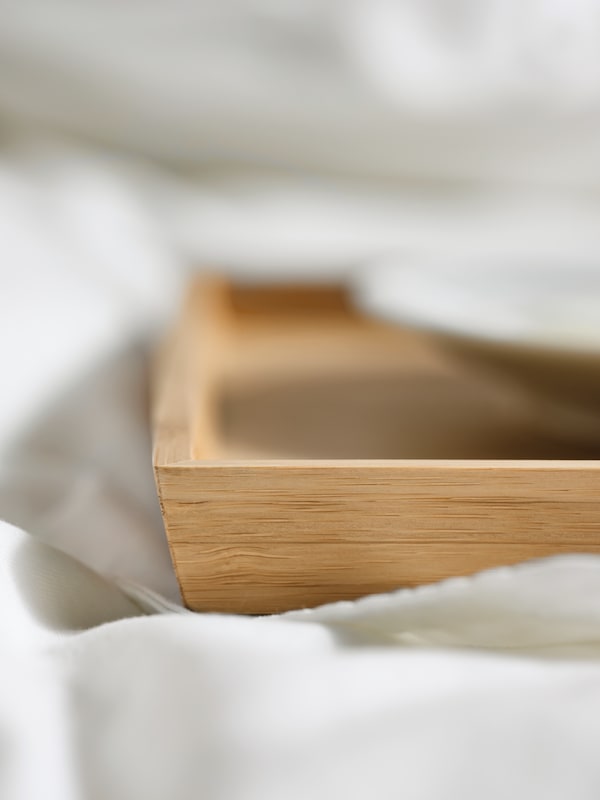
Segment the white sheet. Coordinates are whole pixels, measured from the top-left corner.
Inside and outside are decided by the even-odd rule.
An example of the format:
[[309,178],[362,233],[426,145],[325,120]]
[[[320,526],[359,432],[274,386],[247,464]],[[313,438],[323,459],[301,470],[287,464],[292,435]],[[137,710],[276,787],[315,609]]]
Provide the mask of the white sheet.
[[600,775],[596,746],[600,731],[600,558],[580,556],[504,570],[414,591],[262,620],[190,614],[180,609],[154,494],[145,414],[146,353],[156,330],[174,309],[185,274],[169,228],[155,210],[160,171],[133,175],[92,154],[30,150],[7,153],[0,169],[2,292],[0,296],[0,361],[2,365],[0,507],[4,518],[20,525],[21,531],[4,524],[0,538],[1,797],[191,798],[396,797],[597,797]]
[[0,111],[17,125],[35,123],[186,164],[212,167],[219,163],[316,169],[381,178],[427,178],[559,186],[594,187],[600,177],[600,156],[596,143],[600,112],[597,101],[600,88],[599,8],[595,0],[245,0],[129,0],[111,4],[98,0],[2,0],[0,34]]
[[[579,137],[575,169],[568,171],[569,153],[549,136],[547,147],[562,157],[528,173],[529,190],[487,184],[476,191],[373,181],[379,159],[400,177],[409,162],[389,157],[406,112],[394,122],[397,106],[414,111],[415,96],[388,79],[399,71],[384,67],[396,48],[373,49],[400,3],[352,3],[352,15],[336,11],[344,4],[239,4],[246,16],[298,35],[294,52],[303,64],[318,53],[333,60],[331,85],[299,111],[275,102],[252,128],[257,97],[246,93],[246,116],[231,117],[237,107],[223,86],[218,125],[197,137],[208,115],[184,113],[195,86],[173,92],[201,50],[181,48],[183,18],[154,4],[142,23],[133,2],[125,7],[54,0],[50,4],[2,2],[0,108],[13,131],[2,144],[0,166],[0,513],[0,543],[0,796],[4,798],[221,798],[245,800],[277,798],[594,798],[600,792],[600,558],[566,557],[381,597],[264,619],[189,614],[181,609],[164,539],[150,469],[146,411],[147,352],[177,304],[190,263],[207,260],[239,270],[338,273],[394,248],[432,248],[460,250],[512,247],[524,252],[600,253],[595,192],[571,193],[596,174]],[[271,165],[240,170],[239,159],[187,177],[50,134],[13,132],[35,120],[161,156],[168,141],[191,161],[201,161],[225,129],[245,134],[228,145],[223,160],[245,141],[249,164],[265,160],[264,120],[299,124],[297,139],[280,138]],[[358,73],[377,87],[376,132],[352,176],[276,171],[274,161],[348,168],[348,158],[336,148],[347,109],[365,110],[347,88],[364,86]],[[581,47],[563,56],[564,91],[554,94],[533,80],[525,93],[563,113],[598,49]],[[248,92],[260,86],[257,52],[294,69],[257,22],[247,58]],[[176,74],[158,88],[136,56],[148,51],[148,36]],[[490,180],[467,145],[466,160],[442,154],[431,167]],[[188,26],[201,6],[230,35],[238,4],[197,4],[188,7]],[[594,6],[554,4],[587,42]],[[511,164],[517,177],[528,150],[513,161],[510,145],[500,161],[482,159],[498,174]],[[535,43],[541,4],[530,3],[525,34]],[[567,169],[571,190],[540,194],[541,179],[559,186]],[[575,99],[589,112],[596,73],[590,66],[588,88]],[[574,114],[564,124],[584,137],[594,130]],[[463,97],[480,112],[482,93],[471,85]],[[510,93],[510,69],[498,83],[496,101]],[[443,114],[435,94],[429,93],[427,114]],[[489,14],[517,5],[488,3]],[[265,97],[282,98],[271,84]],[[95,102],[83,102],[93,85]]]

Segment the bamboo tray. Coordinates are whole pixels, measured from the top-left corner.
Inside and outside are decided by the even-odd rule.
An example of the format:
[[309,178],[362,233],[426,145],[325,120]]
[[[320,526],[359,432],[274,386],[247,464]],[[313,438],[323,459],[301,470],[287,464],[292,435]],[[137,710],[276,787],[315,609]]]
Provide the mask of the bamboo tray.
[[153,401],[154,469],[168,541],[185,603],[192,609],[244,613],[271,613],[414,585],[543,556],[576,551],[600,551],[600,454],[544,439],[532,429],[515,398],[455,366],[417,334],[364,319],[352,310],[341,287],[241,286],[205,276],[192,287],[178,326],[160,354]]

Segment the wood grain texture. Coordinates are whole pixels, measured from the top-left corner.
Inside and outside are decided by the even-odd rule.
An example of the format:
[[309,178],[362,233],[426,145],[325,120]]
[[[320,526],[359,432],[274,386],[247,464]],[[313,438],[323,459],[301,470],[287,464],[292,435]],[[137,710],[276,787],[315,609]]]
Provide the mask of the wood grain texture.
[[[230,290],[226,284],[206,279],[192,290],[180,325],[161,358],[155,387],[154,452],[155,474],[171,552],[186,605],[197,610],[249,613],[270,613],[409,586],[556,553],[600,551],[600,460],[575,458],[579,454],[566,448],[566,458],[441,459],[437,458],[348,459],[276,457],[248,447],[227,441],[228,421],[221,418],[223,398],[234,389],[247,402],[247,388],[305,377],[361,375],[367,383],[373,376],[430,373],[456,380],[454,368],[418,338],[356,319],[331,288],[326,294],[286,291],[277,298],[267,290]],[[523,420],[511,418],[513,397],[494,410],[484,401],[478,414],[490,414],[492,433],[505,423],[504,439],[514,438],[514,449],[542,446],[524,438]],[[470,434],[476,449],[487,430],[474,412],[454,419],[457,446]],[[366,425],[392,425],[378,407]],[[297,424],[300,411],[311,404],[307,401],[293,408],[288,424]],[[479,389],[464,376],[458,376],[471,394]],[[500,447],[496,436],[490,437],[489,448]],[[316,419],[309,407],[304,425]],[[408,445],[404,433],[397,450]],[[556,443],[549,443],[548,453],[557,451]]]

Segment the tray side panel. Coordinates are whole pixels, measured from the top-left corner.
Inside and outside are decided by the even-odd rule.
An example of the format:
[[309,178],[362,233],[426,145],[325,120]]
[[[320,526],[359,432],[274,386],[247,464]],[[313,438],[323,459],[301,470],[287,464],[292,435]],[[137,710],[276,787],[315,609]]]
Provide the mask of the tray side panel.
[[600,463],[592,462],[578,466],[570,462],[491,462],[487,465],[370,462],[349,464],[259,464],[238,465],[193,463],[158,467],[157,475],[170,544],[186,605],[195,610],[247,613],[272,613],[421,584],[553,554],[573,552],[600,552]]

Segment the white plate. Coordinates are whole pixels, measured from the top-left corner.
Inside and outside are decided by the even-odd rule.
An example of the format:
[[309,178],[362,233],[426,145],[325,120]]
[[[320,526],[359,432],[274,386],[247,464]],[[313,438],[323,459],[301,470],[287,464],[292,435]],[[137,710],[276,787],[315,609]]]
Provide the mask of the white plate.
[[556,432],[590,440],[600,440],[600,263],[576,264],[536,264],[471,261],[456,263],[389,260],[364,270],[356,276],[353,289],[356,303],[366,313],[425,330],[443,345],[474,365],[484,366],[532,391],[537,399],[537,412],[545,427],[550,424]]

